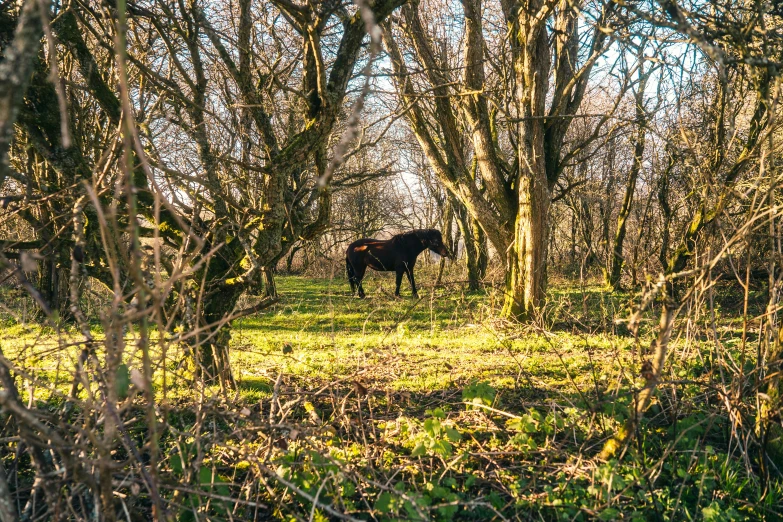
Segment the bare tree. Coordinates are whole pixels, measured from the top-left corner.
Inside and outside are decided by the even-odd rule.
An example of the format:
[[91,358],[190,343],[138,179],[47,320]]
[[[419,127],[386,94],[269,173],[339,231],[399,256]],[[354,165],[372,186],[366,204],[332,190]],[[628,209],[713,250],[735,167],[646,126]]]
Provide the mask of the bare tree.
[[[387,26],[386,44],[394,69],[400,95],[411,107],[407,117],[432,166],[447,189],[463,203],[505,261],[506,273],[504,316],[532,317],[542,302],[546,286],[546,272],[549,206],[568,154],[564,151],[568,130],[583,101],[594,66],[609,44],[607,27],[617,5],[613,3],[591,5],[544,1],[520,5],[509,2],[501,2],[503,17],[511,26],[507,37],[492,30],[481,0],[462,1],[463,30],[461,64],[464,72],[458,82],[448,65],[439,59],[418,5],[403,8],[400,29],[409,43],[426,80],[416,81],[399,45]],[[427,119],[419,99],[426,90],[434,95],[435,122]],[[472,178],[464,144],[470,143],[478,174]],[[578,24],[580,12],[594,15],[589,24]],[[504,133],[497,118],[499,111],[506,113]],[[554,52],[550,52],[549,38],[554,42]],[[488,78],[487,67],[495,74]]]

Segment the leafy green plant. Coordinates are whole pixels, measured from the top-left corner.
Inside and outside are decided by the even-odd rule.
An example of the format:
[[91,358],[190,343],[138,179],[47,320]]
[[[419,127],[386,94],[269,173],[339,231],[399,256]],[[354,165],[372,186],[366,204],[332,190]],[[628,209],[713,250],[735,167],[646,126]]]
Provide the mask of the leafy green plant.
[[[202,490],[204,494],[190,492],[186,494],[183,505],[178,514],[177,519],[182,522],[189,522],[197,520],[196,512],[203,511],[208,505],[217,516],[227,516],[230,508],[224,501],[214,499],[212,495],[218,495],[222,497],[230,497],[231,492],[228,486],[231,480],[219,474],[214,468],[202,462],[198,467],[197,473],[192,475],[192,479],[198,489]],[[180,446],[180,452],[171,456],[169,460],[172,472],[176,477],[185,478],[193,464],[192,460],[195,455],[195,448],[189,444],[183,442]]]
[[[463,389],[462,396],[463,401],[466,402],[476,404],[482,404],[490,407],[494,402],[497,392],[498,391],[487,382],[483,381],[473,381]],[[467,407],[470,408],[469,404]]]
[[422,456],[426,454],[437,454],[444,458],[450,457],[453,452],[453,443],[459,442],[462,438],[461,434],[453,427],[448,425],[443,422],[446,418],[445,412],[439,408],[427,412],[431,417],[425,420],[421,425],[422,430],[415,438],[416,444],[411,454],[413,456]]

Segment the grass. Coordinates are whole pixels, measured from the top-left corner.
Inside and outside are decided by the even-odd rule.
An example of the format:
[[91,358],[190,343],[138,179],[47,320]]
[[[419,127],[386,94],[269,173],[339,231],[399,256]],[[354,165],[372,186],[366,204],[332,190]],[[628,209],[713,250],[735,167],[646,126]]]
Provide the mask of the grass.
[[[235,323],[233,358],[243,395],[250,400],[268,400],[278,374],[290,389],[313,390],[331,387],[349,394],[357,381],[367,392],[367,415],[373,415],[381,446],[387,445],[386,461],[381,465],[328,448],[331,457],[396,474],[396,493],[376,497],[376,516],[417,518],[416,501],[427,507],[459,498],[464,512],[428,508],[427,516],[435,519],[532,518],[558,519],[707,520],[775,519],[780,515],[781,489],[779,482],[762,502],[758,481],[737,461],[732,462],[725,419],[703,408],[709,395],[697,381],[707,383],[702,351],[681,340],[674,342],[672,378],[690,379],[697,383],[679,390],[662,390],[639,434],[639,447],[630,448],[623,461],[598,462],[594,456],[631,413],[632,390],[643,385],[638,375],[642,355],[634,352],[634,339],[614,320],[625,317],[633,295],[607,293],[599,287],[556,287],[550,292],[550,326],[545,330],[497,322],[496,295],[440,290],[424,294],[420,301],[395,298],[377,287],[366,301],[347,296],[344,281],[280,277],[281,304],[269,313]],[[425,429],[435,421],[452,427],[460,434],[449,446],[437,446],[445,435]],[[314,402],[321,418],[338,421],[328,404]],[[727,340],[737,339],[736,322],[727,321]],[[308,459],[295,459],[304,477]],[[448,463],[461,452],[456,468]],[[698,488],[683,495],[681,487]],[[428,464],[414,455],[430,456]],[[480,406],[465,406],[475,400]]]
[[[422,300],[391,297],[388,293],[373,292],[364,301],[348,295],[343,281],[317,280],[284,276],[278,283],[282,300],[271,313],[236,321],[233,326],[233,362],[240,383],[266,378],[272,380],[279,371],[293,379],[314,383],[355,376],[375,391],[404,390],[417,392],[458,388],[473,380],[486,380],[498,388],[522,390],[530,384],[555,390],[594,386],[596,381],[607,382],[610,376],[633,362],[630,353],[631,339],[604,335],[588,335],[563,331],[548,335],[508,327],[497,323],[487,295],[438,291],[422,295]],[[593,375],[591,361],[600,363],[601,371]]]
[[[161,434],[161,473],[181,481],[184,458],[197,455],[210,480],[195,483],[207,494],[220,476],[221,495],[262,501],[269,507],[262,518],[326,520],[332,518],[327,507],[363,520],[505,520],[780,520],[783,515],[783,484],[777,477],[764,487],[755,467],[737,443],[717,392],[719,373],[708,336],[674,339],[666,379],[681,383],[663,385],[635,440],[619,459],[601,462],[596,454],[631,414],[634,391],[644,384],[638,374],[646,339],[649,344],[654,315],[644,326],[639,345],[623,326],[633,294],[610,294],[597,286],[579,287],[557,286],[550,290],[549,309],[540,328],[499,321],[497,293],[465,293],[456,285],[422,291],[420,300],[392,297],[386,277],[371,280],[365,301],[347,295],[346,281],[287,276],[278,278],[279,304],[261,314],[233,322],[231,360],[239,393],[225,398],[217,388],[205,390],[209,401],[194,391],[186,375],[169,381],[164,414],[170,427]],[[56,351],[57,337],[38,326],[6,326],[0,339],[10,358],[30,369],[34,379],[65,390],[77,348]],[[180,512],[180,518],[228,519],[224,509],[192,495]],[[722,343],[736,354],[739,327],[729,298],[721,329]],[[209,438],[194,435],[206,418],[212,419]],[[235,505],[234,519],[255,518]],[[125,361],[133,368],[139,354],[129,350]],[[144,404],[131,396],[127,412]],[[138,420],[134,435],[143,437],[145,426]],[[752,426],[750,402],[742,421]],[[63,330],[62,338],[78,338],[75,332]],[[160,376],[156,394],[164,398]],[[44,393],[35,395],[46,406]]]

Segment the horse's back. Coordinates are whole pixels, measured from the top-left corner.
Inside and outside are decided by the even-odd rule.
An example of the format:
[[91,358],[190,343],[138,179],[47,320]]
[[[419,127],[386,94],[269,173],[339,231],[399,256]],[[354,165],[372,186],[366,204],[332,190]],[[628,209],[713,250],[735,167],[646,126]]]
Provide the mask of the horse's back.
[[346,252],[346,260],[351,263],[357,266],[367,266],[379,271],[387,271],[394,270],[397,264],[398,252],[393,248],[391,241],[368,238],[362,238],[350,244]]
[[346,255],[349,255],[353,253],[365,251],[371,246],[375,245],[379,246],[389,242],[384,240],[379,240],[372,238],[362,238],[351,243],[347,248]]

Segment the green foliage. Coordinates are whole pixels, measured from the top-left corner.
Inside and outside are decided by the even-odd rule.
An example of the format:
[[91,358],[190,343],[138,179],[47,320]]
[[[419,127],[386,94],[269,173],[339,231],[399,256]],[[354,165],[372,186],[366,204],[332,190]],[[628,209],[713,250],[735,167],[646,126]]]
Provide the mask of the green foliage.
[[174,454],[169,458],[169,464],[174,476],[181,480],[190,477],[194,489],[203,491],[203,494],[195,493],[187,493],[184,503],[177,516],[178,520],[184,522],[196,521],[199,517],[197,513],[201,512],[212,513],[218,516],[226,516],[231,507],[222,500],[215,500],[212,495],[218,495],[222,497],[231,497],[231,491],[228,486],[231,482],[228,478],[217,473],[215,469],[202,462],[195,462],[196,450],[193,444],[179,443],[180,453]]
[[481,382],[473,381],[463,389],[462,395],[463,401],[475,404],[482,404],[490,407],[494,402],[497,391],[488,382],[482,381]]
[[462,440],[461,434],[454,428],[444,423],[446,416],[442,409],[437,408],[426,413],[432,416],[425,420],[422,424],[420,433],[413,439],[416,443],[410,455],[417,457],[427,454],[435,454],[445,458],[451,457],[453,450],[453,444]]
[[123,399],[127,397],[130,385],[130,372],[128,366],[125,364],[120,364],[117,369],[115,377],[115,381],[116,391],[119,398]]
[[[214,498],[241,498],[270,506],[261,518],[289,520],[334,520],[326,506],[360,519],[397,520],[489,520],[493,519],[590,520],[661,520],[774,520],[783,502],[783,480],[773,477],[765,493],[751,461],[747,467],[710,379],[717,375],[709,345],[694,345],[702,354],[673,347],[678,360],[670,375],[684,383],[660,389],[653,408],[638,428],[638,437],[617,460],[598,462],[594,452],[632,415],[638,358],[631,353],[632,340],[606,332],[583,334],[555,329],[547,337],[494,328],[486,319],[491,295],[442,294],[411,307],[413,302],[377,296],[361,301],[341,294],[340,281],[279,278],[280,305],[262,315],[234,322],[232,361],[239,393],[221,403],[219,390],[211,390],[211,407],[197,414],[191,381],[169,381],[167,423],[159,438],[159,473],[164,482],[185,484],[190,491],[177,497],[179,521],[243,519],[258,517],[253,507]],[[58,373],[58,366],[41,355],[36,377],[67,394],[72,382]],[[280,426],[269,427],[269,407],[279,373],[284,376],[278,397],[280,405],[296,399]],[[581,289],[555,289],[560,311],[581,310]],[[40,328],[14,326],[6,331],[22,349],[42,335]],[[623,309],[617,298],[588,288],[586,298],[591,308]],[[129,357],[115,375],[118,396],[126,397],[130,389],[128,367],[139,363]],[[33,486],[29,455],[21,455],[18,473],[20,488]],[[133,440],[146,441],[146,424],[138,422],[128,427]],[[134,416],[143,420],[145,406],[138,397]],[[271,473],[260,473],[253,458],[263,459]],[[16,465],[12,451],[3,460],[7,470]],[[54,412],[57,396],[43,403]],[[745,361],[746,374],[752,375],[753,364]],[[723,345],[741,349],[727,337]],[[142,489],[138,502],[150,502]],[[173,500],[172,491],[163,489],[167,501]],[[196,441],[194,425],[203,427]]]

